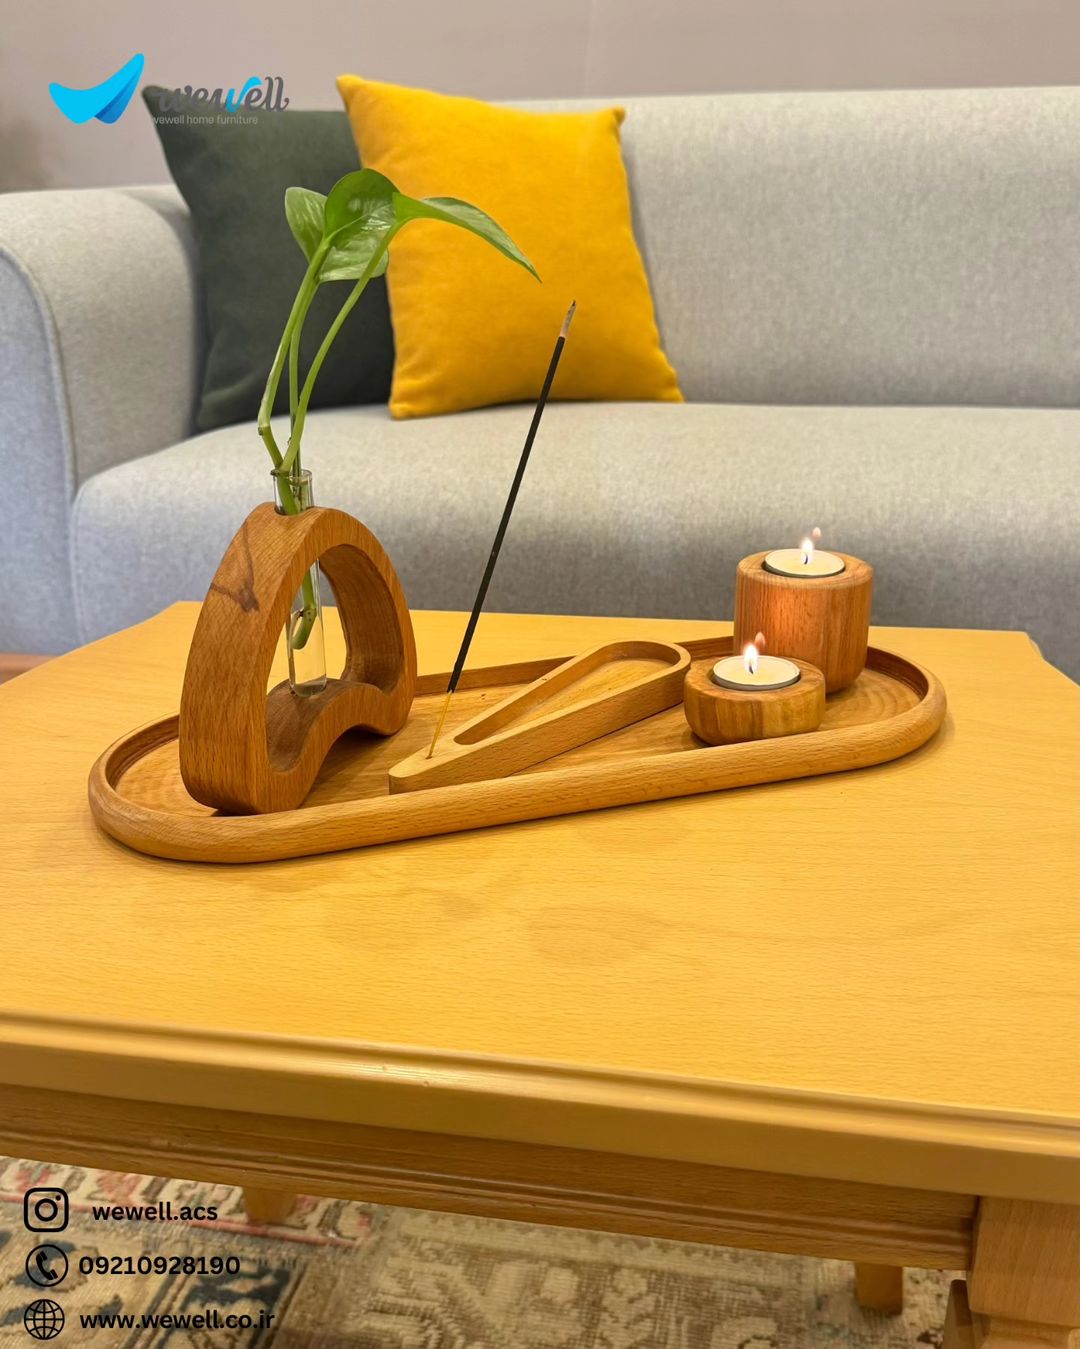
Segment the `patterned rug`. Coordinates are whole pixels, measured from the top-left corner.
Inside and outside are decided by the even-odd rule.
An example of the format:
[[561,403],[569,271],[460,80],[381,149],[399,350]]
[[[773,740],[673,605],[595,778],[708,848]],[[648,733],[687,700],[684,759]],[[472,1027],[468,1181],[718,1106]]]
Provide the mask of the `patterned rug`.
[[[247,1223],[239,1189],[0,1158],[0,1347],[25,1349],[67,1322],[55,1336],[62,1343],[117,1349],[842,1349],[940,1347],[949,1275],[908,1270],[905,1313],[894,1318],[860,1311],[854,1302],[850,1264],[369,1206],[333,1200],[301,1199],[284,1223],[268,1228]],[[24,1228],[25,1192],[57,1187],[68,1195],[68,1222],[63,1230],[29,1232]],[[57,1223],[57,1196],[46,1193],[28,1199],[36,1222]],[[156,1206],[152,1217],[101,1217],[101,1206]],[[49,1247],[35,1268],[35,1248]]]

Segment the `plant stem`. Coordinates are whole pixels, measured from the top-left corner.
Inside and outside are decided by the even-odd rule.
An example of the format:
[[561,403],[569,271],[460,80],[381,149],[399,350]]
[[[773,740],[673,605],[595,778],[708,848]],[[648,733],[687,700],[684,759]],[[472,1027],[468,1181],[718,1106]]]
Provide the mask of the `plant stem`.
[[[315,356],[301,391],[297,390],[299,341],[304,320],[318,287],[318,274],[330,246],[325,241],[313,256],[295,300],[269,374],[259,414],[259,432],[279,473],[278,488],[283,510],[288,514],[297,514],[301,511],[288,480],[289,475],[300,471],[300,455],[304,422],[318,373],[332,344],[346,319],[358,301],[396,231],[392,229],[386,235],[333,322]],[[290,434],[287,452],[282,456],[270,427],[270,418],[286,357],[289,364]],[[294,651],[305,647],[313,627],[317,611],[312,569],[304,577],[301,588],[302,606],[300,618],[286,637]]]
[[301,327],[319,284],[318,275],[330,247],[325,241],[315,250],[296,295],[268,376],[258,414],[258,431],[276,468],[281,467],[283,457],[277,445],[270,423],[273,408],[283,369],[292,344],[294,331]]
[[269,423],[258,426],[258,431],[270,456],[275,468],[280,467],[282,461],[282,457]]
[[316,380],[326,356],[343,324],[358,301],[400,226],[396,226],[388,230],[326,334],[312,362],[301,391],[290,434],[288,447],[280,466],[291,472],[298,465],[305,419]]
[[[289,365],[290,427],[295,419],[298,403],[298,377],[299,343],[304,321],[319,285],[318,274],[329,248],[322,244],[313,256],[298,290],[268,377],[259,411],[258,429],[276,469],[282,469],[283,459],[269,423],[286,357]],[[293,651],[303,649],[313,628],[316,611],[316,600],[312,570],[305,574],[301,587],[302,610],[299,620],[286,634]],[[297,515],[301,509],[286,475],[278,478],[278,492],[282,509],[286,514]],[[299,457],[295,455],[287,471],[300,472]]]
[[298,400],[298,373],[299,345],[303,322],[302,318],[294,327],[290,341],[288,358],[289,364],[290,429],[295,419]]
[[[305,574],[301,584],[302,606],[299,619],[294,627],[287,627],[287,640],[292,650],[301,650],[305,646],[313,627],[317,611],[314,581],[314,568],[310,568]],[[282,510],[288,515],[297,515],[301,513],[301,506],[293,491],[288,475],[278,472],[275,476]]]
[[[315,292],[314,288],[303,312],[294,326],[289,347],[289,389],[290,411],[290,438],[295,421],[298,403],[299,373],[299,345],[304,322]],[[301,468],[299,453],[293,463],[291,472],[299,475]]]
[[317,612],[312,569],[305,574],[301,587],[302,608],[300,617],[293,631],[290,631],[287,638],[293,650],[301,650],[305,646],[313,628]]

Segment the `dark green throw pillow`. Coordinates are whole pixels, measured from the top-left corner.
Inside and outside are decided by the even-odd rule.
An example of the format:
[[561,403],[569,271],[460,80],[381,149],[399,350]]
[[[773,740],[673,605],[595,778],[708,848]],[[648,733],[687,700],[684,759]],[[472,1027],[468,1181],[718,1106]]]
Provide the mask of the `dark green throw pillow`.
[[[235,114],[218,116],[217,107],[177,103],[171,91],[149,86],[142,93],[155,123],[171,173],[190,210],[200,258],[209,341],[202,392],[196,420],[201,431],[256,417],[272,359],[305,269],[304,258],[290,232],[284,213],[284,193],[293,184],[327,193],[338,178],[358,167],[355,146],[344,111],[293,111],[243,107]],[[384,278],[375,278],[346,321],[321,370],[312,399],[312,407],[387,402],[393,366],[393,340]],[[324,284],[307,315],[301,345],[301,379],[352,283]],[[283,379],[274,409],[288,411],[287,379]]]

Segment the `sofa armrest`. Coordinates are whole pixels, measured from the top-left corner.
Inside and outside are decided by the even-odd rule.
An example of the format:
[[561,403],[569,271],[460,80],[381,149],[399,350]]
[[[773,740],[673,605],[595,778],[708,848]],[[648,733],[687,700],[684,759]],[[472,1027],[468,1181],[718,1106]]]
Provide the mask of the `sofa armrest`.
[[79,641],[68,550],[70,509],[80,485],[99,471],[175,443],[191,434],[202,361],[202,320],[199,307],[195,251],[187,211],[175,189],[163,187],[17,193],[0,196],[0,467],[7,506],[0,541],[0,650],[60,651]]

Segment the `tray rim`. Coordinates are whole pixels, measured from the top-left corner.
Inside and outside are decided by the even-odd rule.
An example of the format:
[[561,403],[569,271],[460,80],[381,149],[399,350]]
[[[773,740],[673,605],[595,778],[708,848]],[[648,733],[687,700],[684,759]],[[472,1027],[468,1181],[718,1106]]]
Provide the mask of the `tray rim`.
[[[926,743],[942,725],[946,710],[945,689],[934,674],[897,653],[869,645],[866,664],[907,685],[920,696],[917,704],[885,720],[776,739],[678,751],[549,770],[262,815],[184,817],[137,804],[121,796],[115,785],[132,764],[177,736],[178,714],[142,725],[115,742],[96,759],[87,781],[90,812],[104,832],[137,852],[167,860],[239,865],[297,858],[589,811],[840,772],[899,759]],[[463,674],[460,689],[530,682],[573,657],[564,656],[476,668]],[[721,635],[678,642],[695,659],[730,653],[733,637]],[[828,752],[789,771],[807,737],[829,736]],[[417,696],[444,692],[448,672],[419,676]],[[677,786],[658,782],[659,770],[679,766],[684,770]],[[745,774],[763,763],[767,772],[751,779]],[[576,799],[566,799],[566,783],[579,789]],[[443,811],[446,817],[434,824],[423,822]]]

